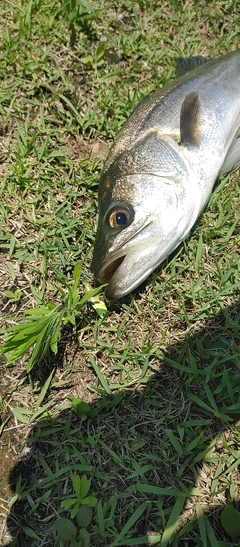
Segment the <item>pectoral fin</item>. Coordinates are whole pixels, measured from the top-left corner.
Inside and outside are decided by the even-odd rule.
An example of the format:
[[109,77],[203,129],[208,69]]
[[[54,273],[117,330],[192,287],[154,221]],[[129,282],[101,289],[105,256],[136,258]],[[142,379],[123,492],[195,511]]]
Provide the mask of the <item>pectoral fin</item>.
[[181,140],[182,144],[195,146],[199,147],[201,143],[201,106],[199,98],[197,92],[190,92],[186,97],[183,102],[181,109],[180,118],[180,124]]

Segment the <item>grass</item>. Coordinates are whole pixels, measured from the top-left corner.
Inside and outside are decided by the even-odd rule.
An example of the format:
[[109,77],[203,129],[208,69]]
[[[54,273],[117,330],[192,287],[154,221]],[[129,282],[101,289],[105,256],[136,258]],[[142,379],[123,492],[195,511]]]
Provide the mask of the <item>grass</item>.
[[142,97],[174,77],[176,57],[199,54],[216,56],[238,47],[240,10],[238,1],[160,2],[100,1],[3,0],[0,6],[1,36],[0,211],[1,388],[0,465],[1,544],[5,546],[87,546],[111,547],[141,545],[184,547],[236,547],[240,542],[239,491],[240,438],[239,354],[239,170],[221,178],[192,235],[176,253],[133,294],[116,303],[104,303],[103,288],[95,290],[89,269],[97,221],[97,186],[106,152],[133,108]]

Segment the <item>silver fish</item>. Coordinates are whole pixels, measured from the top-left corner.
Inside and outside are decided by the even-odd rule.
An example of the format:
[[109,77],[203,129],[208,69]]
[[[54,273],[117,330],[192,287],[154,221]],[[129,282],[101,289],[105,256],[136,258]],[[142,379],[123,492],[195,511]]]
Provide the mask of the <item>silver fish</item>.
[[93,256],[92,268],[96,278],[100,283],[108,283],[106,293],[107,299],[118,299],[130,292],[148,277],[155,268],[186,238],[208,200],[218,175],[227,172],[234,166],[240,163],[240,72],[240,49],[217,59],[210,60],[142,100],[122,129],[111,150],[101,177],[99,189],[99,220]]

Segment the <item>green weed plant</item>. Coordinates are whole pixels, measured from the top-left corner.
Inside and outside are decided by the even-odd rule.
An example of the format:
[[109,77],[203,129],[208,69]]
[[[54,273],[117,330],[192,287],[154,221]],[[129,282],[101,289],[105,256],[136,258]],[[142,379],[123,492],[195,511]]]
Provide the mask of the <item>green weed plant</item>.
[[[61,337],[61,333],[63,326],[69,324],[76,328],[77,321],[81,319],[83,305],[90,300],[99,316],[103,318],[107,311],[105,304],[96,296],[101,292],[102,287],[91,289],[89,283],[84,283],[88,290],[82,298],[79,297],[79,292],[81,272],[81,266],[78,262],[74,267],[72,282],[68,284],[68,290],[66,296],[62,290],[62,303],[57,305],[53,302],[49,302],[45,305],[42,305],[31,310],[25,310],[25,314],[28,319],[18,318],[18,323],[13,325],[7,329],[3,329],[1,333],[7,337],[7,339],[0,349],[0,355],[4,355],[7,359],[8,364],[14,363],[26,354],[33,348],[27,363],[26,370],[29,374],[35,364],[47,359],[51,358],[51,354],[57,355],[58,349],[58,344]],[[6,295],[12,301],[12,293]]]

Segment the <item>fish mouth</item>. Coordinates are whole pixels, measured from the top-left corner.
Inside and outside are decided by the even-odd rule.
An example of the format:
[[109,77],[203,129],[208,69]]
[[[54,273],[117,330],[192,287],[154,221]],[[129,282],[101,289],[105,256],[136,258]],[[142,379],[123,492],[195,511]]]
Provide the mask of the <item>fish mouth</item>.
[[[98,276],[98,281],[102,284],[108,283],[105,289],[105,294],[108,300],[117,300],[123,297],[135,288],[150,274],[155,266],[148,268],[147,266],[142,273],[139,265],[138,256],[138,252],[133,254],[125,254],[113,260],[101,270]],[[128,270],[129,275],[125,274]]]
[[[139,255],[139,249],[127,249],[124,248],[141,233],[147,229],[152,223],[152,219],[147,219],[144,225],[134,232],[117,250],[114,250],[115,257],[111,260],[106,261],[101,268],[95,270],[95,275],[98,282],[102,284],[108,283],[108,285],[105,290],[106,297],[110,300],[116,300],[121,297],[130,292],[132,288],[134,288],[139,284],[136,280],[132,285],[128,278],[127,271],[131,272],[132,268],[132,262],[136,262]],[[120,250],[122,246],[124,249]]]
[[[116,259],[110,263],[102,273],[102,278],[105,278],[108,283],[107,287],[105,289],[105,294],[108,300],[117,300],[123,297],[137,287],[152,272],[156,265],[154,264],[149,269],[149,264],[141,270],[141,266],[138,259],[138,253],[132,254],[127,254]],[[109,279],[106,279],[107,275]],[[128,276],[126,273],[127,270]]]
[[109,283],[113,276],[116,271],[123,261],[126,255],[123,255],[116,259],[111,262],[105,269],[101,277],[101,282],[104,283]]

